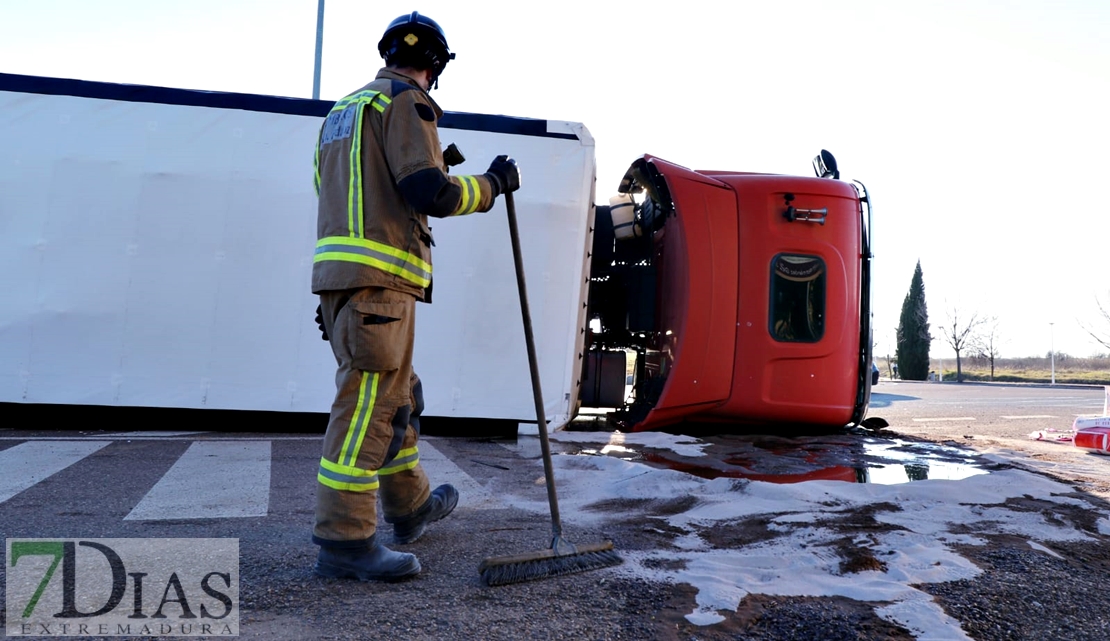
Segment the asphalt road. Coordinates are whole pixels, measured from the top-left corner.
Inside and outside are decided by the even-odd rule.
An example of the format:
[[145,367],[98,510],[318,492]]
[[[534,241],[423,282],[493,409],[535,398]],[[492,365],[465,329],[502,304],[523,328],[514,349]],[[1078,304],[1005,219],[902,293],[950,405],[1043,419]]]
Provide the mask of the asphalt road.
[[1104,388],[1093,386],[1051,386],[945,382],[941,383],[918,382],[882,379],[873,389],[869,415],[883,417],[907,425],[930,423],[957,423],[982,425],[1019,432],[1027,427],[1043,428],[1050,426],[1067,429],[1077,415],[1098,414],[1102,412],[1105,397]]
[[868,416],[882,417],[890,423],[889,431],[937,442],[954,442],[986,453],[1003,452],[1031,467],[1080,484],[1084,490],[1110,499],[1110,456],[1095,455],[1064,442],[1030,438],[1033,433],[1055,431],[1068,432],[1077,416],[1102,414],[1106,400],[1105,388],[1094,386],[1065,386],[891,381],[884,378],[873,390]]
[[[903,640],[923,638],[875,614],[879,604],[842,597],[775,596],[750,593],[719,625],[694,625],[687,617],[696,607],[698,591],[683,583],[658,583],[607,569],[500,588],[486,588],[478,582],[477,565],[484,557],[543,549],[549,545],[550,521],[503,498],[528,493],[541,497],[534,439],[428,438],[420,456],[431,477],[459,485],[463,498],[457,511],[412,547],[425,568],[419,579],[398,584],[366,584],[320,579],[311,572],[317,549],[309,542],[320,435],[211,433],[198,424],[196,432],[27,431],[0,428],[0,538],[239,538],[241,635],[245,639],[697,639],[704,640],[846,639]],[[1039,547],[1005,532],[974,532],[989,544],[960,551],[985,571],[978,580],[941,583],[927,590],[973,639],[1110,639],[1110,600],[1099,587],[1110,565],[1104,550],[1110,538],[1104,522],[1110,506],[1096,497],[1110,475],[1110,457],[1088,455],[1068,445],[1031,441],[1028,432],[1050,428],[1067,429],[1076,415],[1102,411],[1103,390],[893,382],[883,380],[874,391],[871,415],[887,418],[892,427],[875,437],[849,433],[797,443],[803,463],[839,467],[861,464],[851,457],[865,437],[873,445],[915,438],[950,443],[1006,458],[994,471],[1023,467],[1073,482],[1079,491],[1062,506],[1031,499],[1019,505],[1004,496],[989,501],[986,510],[1005,504],[1035,520],[1043,516],[1078,527],[1080,541]],[[689,534],[667,524],[668,517],[696,506],[700,499],[638,500],[589,507],[613,518],[578,522],[568,509],[568,537],[581,543],[610,538],[627,557],[675,553],[673,561],[652,561],[664,569],[682,566],[681,552]],[[828,517],[800,513],[777,525],[772,514],[698,532],[718,550],[741,550],[776,539],[789,525]],[[840,542],[828,552],[874,570],[849,542],[866,540],[882,530],[871,516],[876,509],[901,509],[886,503],[856,512],[837,512]],[[740,450],[758,458],[790,441],[779,436],[769,449],[759,436],[709,440],[733,466]],[[674,457],[650,457],[651,448],[620,447],[613,450],[638,461],[681,470]],[[1027,602],[1030,592],[1040,607],[1056,609],[1047,619]],[[563,443],[557,452],[580,453],[581,448]],[[1075,607],[1073,594],[1087,594],[1082,608]]]

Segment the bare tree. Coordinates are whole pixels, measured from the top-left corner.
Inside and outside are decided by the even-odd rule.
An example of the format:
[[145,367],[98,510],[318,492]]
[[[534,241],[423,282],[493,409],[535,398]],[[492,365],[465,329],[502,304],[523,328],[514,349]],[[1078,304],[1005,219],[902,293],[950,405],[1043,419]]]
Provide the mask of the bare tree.
[[1002,342],[1004,342],[999,333],[998,320],[997,316],[993,316],[988,318],[984,319],[981,331],[978,334],[975,344],[968,347],[977,351],[979,356],[986,359],[989,363],[990,369],[990,380],[993,381],[996,360],[1000,355],[1000,347]]
[[986,320],[973,311],[961,323],[959,307],[949,307],[947,314],[947,321],[941,328],[942,334],[945,340],[954,351],[956,355],[957,373],[957,382],[962,382],[962,373],[961,354],[972,347],[976,342],[978,336],[977,330]]
[[1105,329],[1097,330],[1089,324],[1082,321],[1079,322],[1080,326],[1091,335],[1091,337],[1103,346],[1110,350],[1110,305],[1104,305],[1096,295],[1096,305],[1102,320],[1096,322],[1100,325],[1105,325]]

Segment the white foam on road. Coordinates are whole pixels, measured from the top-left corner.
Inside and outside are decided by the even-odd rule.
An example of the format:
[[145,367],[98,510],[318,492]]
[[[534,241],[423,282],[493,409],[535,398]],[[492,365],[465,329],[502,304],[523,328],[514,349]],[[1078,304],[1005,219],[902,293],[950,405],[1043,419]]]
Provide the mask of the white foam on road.
[[711,444],[694,437],[652,431],[631,433],[613,432],[578,432],[558,431],[549,435],[551,440],[566,443],[576,443],[601,444],[600,453],[606,454],[612,451],[620,451],[627,446],[636,446],[670,450],[682,456],[694,457],[706,455],[703,450]]
[[108,445],[112,441],[68,441],[27,442],[17,445],[0,452],[0,504],[26,489],[68,467]]
[[1058,559],[1064,560],[1064,557],[1049,548],[1034,541],[1031,540],[1027,542],[1032,548],[1050,555]]
[[[1006,533],[1036,541],[1092,541],[1090,534],[1064,521],[1010,507],[1007,498],[1022,497],[1090,509],[1091,505],[1071,496],[1071,486],[1019,469],[1002,469],[956,481],[931,479],[891,485],[817,481],[785,485],[725,478],[706,480],[684,473],[605,456],[557,456],[554,460],[565,522],[601,526],[611,518],[627,519],[632,510],[608,506],[680,499],[688,506],[682,511],[657,518],[679,536],[671,544],[658,549],[620,551],[625,562],[612,573],[671,584],[687,583],[697,589],[696,604],[686,619],[699,626],[723,621],[725,612],[735,612],[744,595],[843,596],[861,601],[885,603],[875,609],[880,617],[899,623],[920,640],[968,641],[958,622],[915,585],[974,579],[981,570],[956,550],[958,545],[982,545],[987,542],[975,532]],[[858,538],[854,543],[882,561],[883,569],[853,573],[842,572],[839,548],[844,542],[843,519],[868,505],[894,505],[901,509],[881,509],[872,514],[876,522],[895,527]],[[769,518],[767,539],[735,545],[705,539],[704,531],[748,520],[756,515]],[[506,502],[539,514],[547,509],[542,491],[504,495]],[[1099,532],[1110,531],[1110,515],[1097,508]]]
[[918,639],[925,641],[973,641],[962,629],[961,623],[949,615],[925,593],[915,591],[907,594],[904,599],[883,607],[876,608],[876,615],[905,627]]
[[433,488],[444,483],[451,483],[460,493],[458,508],[493,509],[506,507],[501,501],[475,479],[465,472],[432,445],[428,436],[419,440],[419,453],[421,465],[428,477]]
[[[692,457],[705,456],[704,449],[711,444],[694,437],[655,432],[624,433],[620,432],[575,432],[558,429],[549,431],[549,441],[554,443],[584,445],[597,445],[597,453],[606,454],[623,451],[634,452],[629,446],[636,446],[670,450],[682,456]],[[535,459],[541,457],[541,450],[537,426],[521,424],[516,443],[501,443],[502,446],[515,452],[525,459]]]
[[271,462],[271,443],[267,441],[199,441],[193,443],[131,512],[124,518],[128,520],[159,520],[266,516],[268,510]]

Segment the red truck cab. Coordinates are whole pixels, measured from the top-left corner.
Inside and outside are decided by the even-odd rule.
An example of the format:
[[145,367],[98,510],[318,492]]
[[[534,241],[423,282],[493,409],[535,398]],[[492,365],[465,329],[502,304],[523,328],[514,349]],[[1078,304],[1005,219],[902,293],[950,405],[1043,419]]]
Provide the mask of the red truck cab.
[[[870,398],[871,372],[869,200],[861,184],[841,181],[831,154],[824,152],[813,162],[820,178],[722,171],[693,171],[648,155],[632,164],[609,207],[599,206],[596,211],[588,313],[592,320],[580,397],[584,406],[615,407],[611,420],[632,431],[656,429],[682,422],[714,423],[721,433],[765,425],[781,430],[842,427],[862,422]],[[616,398],[614,379],[625,382],[625,357],[634,353],[632,393]]]

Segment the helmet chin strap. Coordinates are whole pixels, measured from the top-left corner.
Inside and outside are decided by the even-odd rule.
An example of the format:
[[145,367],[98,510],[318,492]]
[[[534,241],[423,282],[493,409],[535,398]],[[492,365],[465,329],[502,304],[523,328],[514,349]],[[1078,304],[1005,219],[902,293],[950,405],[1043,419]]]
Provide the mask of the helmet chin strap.
[[431,77],[429,91],[432,89],[438,89],[438,80],[444,69],[447,61],[453,60],[455,57],[455,53],[448,53],[445,61],[439,65],[433,65],[432,73],[435,75]]

